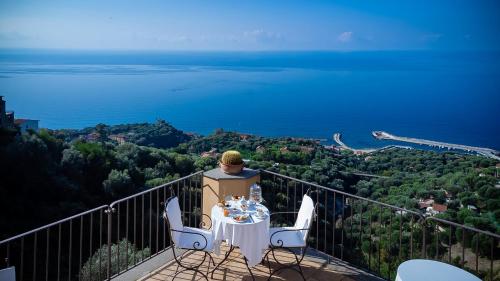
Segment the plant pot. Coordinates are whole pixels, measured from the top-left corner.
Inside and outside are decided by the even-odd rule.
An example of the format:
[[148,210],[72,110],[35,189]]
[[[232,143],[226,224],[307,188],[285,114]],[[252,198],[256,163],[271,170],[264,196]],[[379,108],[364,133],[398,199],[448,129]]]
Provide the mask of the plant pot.
[[244,164],[245,163],[234,165],[230,165],[219,162],[219,165],[222,171],[227,174],[237,174],[241,172],[243,168]]

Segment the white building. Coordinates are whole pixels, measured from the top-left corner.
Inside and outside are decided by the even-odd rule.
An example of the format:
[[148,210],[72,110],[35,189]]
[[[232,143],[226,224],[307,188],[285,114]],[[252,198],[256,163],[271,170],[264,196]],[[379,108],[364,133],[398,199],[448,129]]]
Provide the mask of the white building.
[[32,130],[37,132],[39,128],[38,126],[39,122],[39,120],[25,119],[17,119],[13,122],[20,128],[20,132],[22,133],[26,133],[28,130]]

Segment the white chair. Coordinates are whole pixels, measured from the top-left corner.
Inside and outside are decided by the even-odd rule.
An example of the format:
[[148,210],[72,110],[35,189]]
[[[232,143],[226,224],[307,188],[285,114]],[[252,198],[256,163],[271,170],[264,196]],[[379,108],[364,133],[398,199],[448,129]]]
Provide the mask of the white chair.
[[[213,250],[214,244],[212,231],[203,229],[183,226],[182,215],[178,199],[177,197],[170,197],[165,203],[165,210],[163,216],[167,223],[170,233],[171,246],[174,258],[179,266],[184,269],[180,271],[176,270],[176,274],[173,276],[172,281],[179,274],[186,271],[194,271],[202,275],[207,281],[209,277],[199,270],[199,268],[205,261],[208,255],[209,258],[208,272],[210,268],[210,261],[215,265],[213,258],[210,254]],[[175,248],[187,250],[200,251],[204,252],[203,258],[199,264],[191,265],[182,264],[182,258],[178,257],[175,251]]]
[[0,281],[14,281],[16,280],[15,267],[11,266],[13,267],[10,267],[3,269],[0,270]]
[[[316,207],[311,197],[305,194],[298,212],[275,212],[270,215],[294,213],[298,215],[294,226],[288,227],[282,227],[270,228],[270,249],[263,258],[267,259],[270,272],[269,280],[273,275],[282,270],[287,269],[291,269],[297,271],[305,281],[305,278],[300,263],[302,262],[308,246],[307,241],[313,221],[315,218],[315,211]],[[295,262],[287,264],[280,262],[275,255],[275,250],[279,249],[284,250],[293,254],[295,258]],[[280,267],[272,271],[269,261],[269,256],[270,252],[275,261]],[[301,253],[299,257],[294,249],[299,249]]]

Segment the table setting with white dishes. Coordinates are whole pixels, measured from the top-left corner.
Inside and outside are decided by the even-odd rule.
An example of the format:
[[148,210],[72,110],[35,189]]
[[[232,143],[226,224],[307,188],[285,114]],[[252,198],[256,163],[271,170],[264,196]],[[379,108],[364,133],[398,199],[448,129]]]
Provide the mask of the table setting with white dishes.
[[262,198],[260,186],[256,185],[252,185],[250,189],[250,201],[243,196],[233,195],[227,197],[212,208],[211,216],[214,239],[214,253],[220,256],[220,248],[222,241],[226,242],[230,249],[225,255],[225,257],[216,267],[214,271],[223,263],[236,246],[238,247],[251,274],[250,268],[260,263],[265,252],[268,248],[269,242],[269,236],[270,220],[269,211],[265,206],[261,204]]

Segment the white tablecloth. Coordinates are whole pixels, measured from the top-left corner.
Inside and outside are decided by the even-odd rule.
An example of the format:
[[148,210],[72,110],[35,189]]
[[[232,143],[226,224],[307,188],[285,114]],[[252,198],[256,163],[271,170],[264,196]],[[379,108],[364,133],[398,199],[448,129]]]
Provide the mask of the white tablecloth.
[[457,267],[444,263],[431,260],[415,259],[403,262],[398,268],[397,272],[396,281],[423,281],[421,280],[430,281],[480,281],[480,279],[468,272]]
[[[250,207],[248,213],[253,214],[246,222],[236,222],[230,217],[224,217],[222,208],[215,206],[211,210],[212,226],[214,237],[214,251],[218,256],[220,253],[220,244],[224,239],[229,245],[238,246],[242,254],[247,258],[249,267],[252,267],[261,262],[264,252],[268,247],[269,243],[269,232],[270,222],[269,215],[262,219],[255,216],[255,207]],[[258,205],[258,207],[264,209],[267,215],[269,213],[267,208],[262,205]]]

